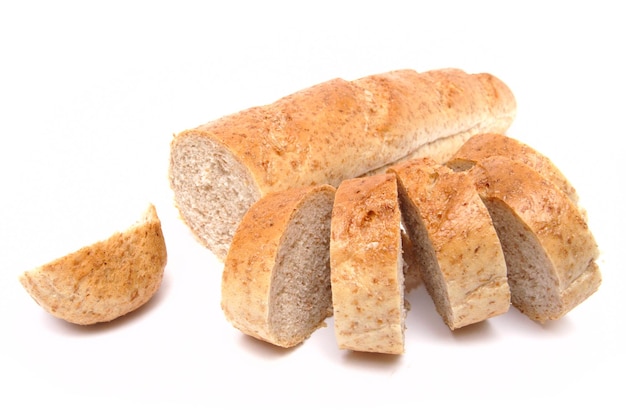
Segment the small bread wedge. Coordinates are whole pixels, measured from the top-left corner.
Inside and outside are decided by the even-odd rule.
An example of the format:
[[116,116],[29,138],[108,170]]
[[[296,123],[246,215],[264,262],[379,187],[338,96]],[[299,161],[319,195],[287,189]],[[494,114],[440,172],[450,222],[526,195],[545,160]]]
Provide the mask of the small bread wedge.
[[402,354],[404,350],[405,319],[406,315],[401,234],[401,218],[398,200],[396,177],[391,174],[379,174],[374,176],[345,180],[338,186],[332,217],[330,249],[332,295],[334,314],[334,329],[339,348],[356,351],[392,354]]
[[601,283],[601,274],[596,261],[599,251],[583,215],[566,193],[527,164],[500,155],[479,160],[469,172],[473,177],[478,191],[489,210],[503,247],[507,265],[512,304],[528,317],[541,323],[560,318],[596,291]]
[[329,254],[330,225],[335,189],[329,185],[293,188],[268,194],[253,204],[243,218],[235,233],[224,264],[221,289],[222,293],[221,306],[228,321],[236,328],[248,335],[281,347],[288,348],[300,344],[319,328],[332,313]]
[[140,220],[125,231],[116,233],[106,240],[98,242],[39,267],[24,273],[19,279],[23,286],[37,303],[52,315],[69,322],[81,325],[89,325],[101,322],[108,322],[135,310],[150,300],[160,287],[167,260],[167,252],[159,218],[154,206],[150,205]]
[[438,312],[451,331],[484,320],[508,311],[510,304],[510,294],[507,281],[506,264],[500,243],[488,212],[476,190],[470,176],[463,172],[457,173],[427,157],[397,165],[389,170],[397,175],[403,222],[408,234],[416,249],[423,282],[433,301]]

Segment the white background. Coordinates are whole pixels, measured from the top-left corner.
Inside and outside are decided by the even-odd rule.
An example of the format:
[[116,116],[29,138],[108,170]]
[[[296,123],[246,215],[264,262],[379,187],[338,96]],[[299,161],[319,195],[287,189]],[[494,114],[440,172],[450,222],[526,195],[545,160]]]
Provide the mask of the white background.
[[[379,1],[344,2],[178,2],[105,2],[29,1],[0,3],[0,175],[0,415],[28,415],[34,411],[75,415],[127,415],[162,411],[192,416],[217,407],[286,410],[293,414],[322,409],[406,410],[417,415],[436,410],[490,414],[594,412],[603,415],[624,415],[624,246],[623,183],[625,84],[623,15],[614,2]],[[519,115],[508,133],[548,155],[576,185],[602,253],[603,283],[599,291],[562,320],[540,326],[512,309],[507,314],[453,333],[442,322],[422,287],[412,294],[406,334],[406,354],[400,357],[348,353],[336,347],[331,321],[297,349],[281,350],[244,336],[225,321],[219,305],[221,266],[209,251],[197,244],[177,215],[167,181],[169,144],[174,133],[251,106],[268,103],[299,89],[336,77],[350,79],[394,69],[411,68],[419,71],[454,66],[470,72],[489,72],[503,79],[517,95]],[[145,307],[112,323],[80,328],[49,316],[29,296],[17,280],[20,273],[129,226],[152,201],[163,223],[169,258],[162,288]]]

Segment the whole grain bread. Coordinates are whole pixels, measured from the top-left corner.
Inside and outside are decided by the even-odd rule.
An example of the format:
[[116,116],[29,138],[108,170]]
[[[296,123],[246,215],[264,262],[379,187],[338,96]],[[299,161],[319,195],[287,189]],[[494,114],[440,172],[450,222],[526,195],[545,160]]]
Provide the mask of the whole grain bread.
[[75,324],[86,325],[110,321],[135,310],[150,300],[160,287],[167,260],[167,252],[159,218],[154,206],[150,205],[140,220],[125,231],[116,233],[107,239],[90,245],[22,274],[19,279],[23,286],[37,303],[45,310],[54,316]]
[[329,185],[299,187],[267,194],[252,205],[237,229],[225,261],[222,277],[222,295],[221,306],[228,321],[243,333],[278,346],[288,348],[300,344],[317,329],[324,324],[324,320],[332,314],[329,249],[330,225],[335,189]]
[[596,261],[599,253],[597,245],[584,217],[574,202],[555,184],[526,164],[507,157],[495,156],[479,160],[470,171],[478,190],[490,213],[502,244],[506,260],[512,304],[531,319],[541,322],[560,318],[595,292],[601,283],[601,274]]
[[334,327],[338,345],[342,349],[357,351],[393,354],[404,353],[404,339],[406,310],[404,295],[404,283],[401,235],[401,221],[395,176],[388,174],[379,174],[374,176],[345,180],[338,187],[332,215],[330,250],[332,295],[334,315]]
[[488,212],[475,188],[471,178],[466,172],[455,172],[427,157],[396,165],[390,169],[398,178],[403,224],[416,249],[417,263],[420,267],[422,280],[435,305],[438,312],[450,329],[455,329],[485,320],[508,311],[510,303],[510,293],[507,281],[506,265],[500,242]]
[[267,193],[289,188],[319,184],[329,184],[336,187],[343,180],[382,170],[387,166],[400,160],[425,154],[434,158],[447,159],[472,135],[482,132],[505,132],[515,117],[516,103],[512,92],[502,81],[490,74],[468,74],[456,68],[418,73],[412,70],[401,70],[364,77],[353,81],[334,79],[297,92],[268,105],[247,109],[182,132],[175,136],[171,144],[169,177],[176,204],[183,220],[202,244],[212,250],[219,259],[224,260],[236,228],[249,207]]

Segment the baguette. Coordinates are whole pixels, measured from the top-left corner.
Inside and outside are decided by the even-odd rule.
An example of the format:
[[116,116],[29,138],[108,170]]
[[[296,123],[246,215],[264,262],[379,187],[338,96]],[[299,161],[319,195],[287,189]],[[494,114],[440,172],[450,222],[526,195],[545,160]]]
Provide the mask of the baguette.
[[505,254],[512,304],[530,318],[541,323],[559,319],[595,292],[601,283],[601,274],[596,261],[599,251],[583,215],[575,204],[560,188],[526,164],[507,157],[495,156],[482,159],[470,169],[478,190],[490,212]]
[[334,315],[334,328],[339,348],[357,351],[393,354],[404,353],[404,336],[406,311],[404,297],[404,283],[401,233],[396,178],[390,174],[380,174],[375,176],[345,180],[338,187],[332,215],[330,249],[332,295]]
[[506,264],[497,234],[488,212],[475,188],[471,178],[466,172],[456,172],[427,158],[404,162],[390,169],[398,178],[403,222],[409,236],[415,247],[422,278],[439,314],[451,330],[482,321],[508,311],[510,303],[510,293],[508,285]]
[[212,251],[220,260],[224,259],[238,223],[251,205],[269,192],[316,184],[328,184],[337,187],[342,180],[373,172],[405,158],[425,153],[443,159],[450,157],[462,143],[474,134],[487,131],[504,133],[515,118],[516,103],[512,92],[502,81],[489,74],[469,74],[453,68],[420,73],[410,70],[401,70],[365,77],[351,82],[340,79],[334,79],[297,92],[268,105],[247,109],[175,135],[170,148],[169,181],[182,219],[201,243]]
[[150,300],[160,287],[167,260],[167,252],[159,218],[154,206],[150,205],[139,221],[125,231],[114,234],[107,239],[82,248],[77,251],[22,274],[19,279],[23,286],[37,303],[50,314],[71,323],[82,325],[89,325],[101,322],[108,322],[135,310]]
[[245,215],[236,232],[225,262],[222,277],[222,297],[221,306],[227,319],[235,328],[252,337],[286,348],[298,345],[311,335],[332,313],[329,255],[330,221],[335,189],[328,185],[293,188],[268,194],[254,204]]

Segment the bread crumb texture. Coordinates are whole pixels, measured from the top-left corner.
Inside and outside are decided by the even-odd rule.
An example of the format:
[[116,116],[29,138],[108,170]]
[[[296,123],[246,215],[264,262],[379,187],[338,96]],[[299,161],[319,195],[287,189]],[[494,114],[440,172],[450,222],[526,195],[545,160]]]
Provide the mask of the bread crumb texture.
[[160,287],[167,260],[167,252],[160,221],[154,206],[150,205],[140,220],[125,231],[116,233],[106,240],[100,241],[34,269],[24,273],[19,279],[23,286],[37,303],[45,310],[54,316],[69,322],[81,325],[89,325],[101,322],[108,322],[135,310],[150,300]]

